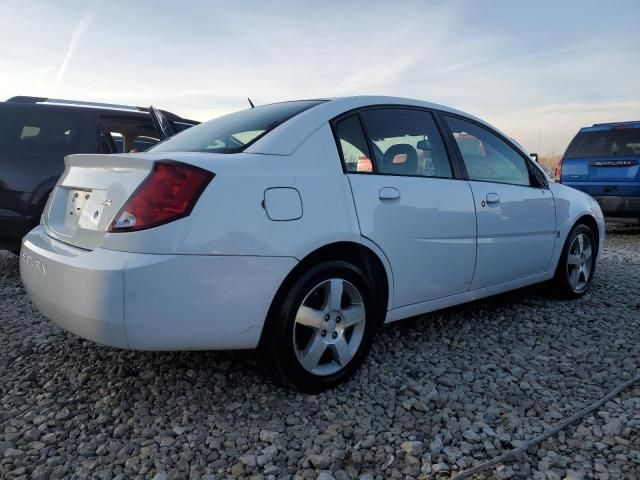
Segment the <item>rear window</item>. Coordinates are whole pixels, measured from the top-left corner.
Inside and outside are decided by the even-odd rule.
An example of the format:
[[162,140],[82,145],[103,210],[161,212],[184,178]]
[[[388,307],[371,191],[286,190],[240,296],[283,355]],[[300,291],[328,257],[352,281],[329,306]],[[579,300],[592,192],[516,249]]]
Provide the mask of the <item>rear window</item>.
[[195,152],[234,153],[241,152],[251,144],[271,130],[298,114],[324,101],[318,100],[310,100],[308,101],[293,101],[260,106],[220,117],[190,128],[154,147],[149,151],[158,152]]
[[640,128],[615,128],[613,129],[578,133],[569,146],[565,156],[567,158],[598,157],[635,156],[640,156]]
[[67,151],[79,142],[82,123],[82,118],[78,115],[71,112],[49,111],[42,109],[17,112],[13,109],[0,109],[0,148],[5,151],[34,152]]

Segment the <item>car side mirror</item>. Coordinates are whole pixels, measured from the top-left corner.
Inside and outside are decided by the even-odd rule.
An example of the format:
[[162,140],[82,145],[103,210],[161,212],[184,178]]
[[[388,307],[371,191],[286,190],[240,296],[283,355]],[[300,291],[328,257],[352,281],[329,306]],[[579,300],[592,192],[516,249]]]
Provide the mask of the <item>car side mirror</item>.
[[530,153],[530,156],[537,164],[539,160],[538,155],[537,153]]

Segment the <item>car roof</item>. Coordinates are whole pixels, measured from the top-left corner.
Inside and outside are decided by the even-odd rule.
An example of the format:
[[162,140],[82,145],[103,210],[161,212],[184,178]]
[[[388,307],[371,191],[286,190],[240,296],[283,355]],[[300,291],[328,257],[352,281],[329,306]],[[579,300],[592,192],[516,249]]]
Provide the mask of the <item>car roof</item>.
[[593,126],[589,127],[585,127],[581,128],[579,132],[581,133],[599,131],[603,131],[615,129],[640,128],[640,121],[625,121],[621,122],[614,122],[593,124]]
[[[27,108],[45,108],[49,109],[53,108],[77,111],[92,111],[106,113],[115,116],[133,116],[139,118],[149,118],[149,109],[144,107],[96,102],[29,96],[15,96],[6,100],[6,102],[0,102],[0,105],[10,105],[16,108],[26,107]],[[196,124],[200,122],[183,118],[171,112],[160,110],[170,121],[183,121],[186,123]]]
[[[310,135],[319,128],[336,117],[353,110],[371,106],[405,106],[426,108],[459,115],[473,120],[486,126],[508,138],[510,138],[488,123],[474,116],[459,110],[435,103],[402,97],[382,96],[350,96],[329,98],[315,106],[306,110],[280,125],[246,149],[246,153],[258,153],[280,155],[289,155]],[[520,147],[523,152],[528,153]]]

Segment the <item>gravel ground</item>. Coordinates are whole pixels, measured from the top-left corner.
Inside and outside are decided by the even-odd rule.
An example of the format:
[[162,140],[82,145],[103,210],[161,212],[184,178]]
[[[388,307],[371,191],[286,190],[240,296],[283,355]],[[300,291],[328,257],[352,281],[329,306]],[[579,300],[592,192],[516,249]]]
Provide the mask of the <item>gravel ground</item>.
[[[525,289],[383,328],[364,367],[353,380],[333,391],[314,396],[303,395],[274,386],[261,371],[254,354],[246,352],[145,353],[121,351],[88,343],[52,325],[35,311],[20,284],[17,258],[0,252],[0,477],[9,479],[110,478],[220,478],[245,476],[252,478],[446,478],[536,436],[546,428],[586,406],[640,372],[640,227],[609,227],[607,245],[591,293],[578,301],[563,301],[550,297],[542,287]],[[640,479],[640,385],[635,385],[571,427],[511,462],[486,472],[475,478],[605,479],[612,478]]]

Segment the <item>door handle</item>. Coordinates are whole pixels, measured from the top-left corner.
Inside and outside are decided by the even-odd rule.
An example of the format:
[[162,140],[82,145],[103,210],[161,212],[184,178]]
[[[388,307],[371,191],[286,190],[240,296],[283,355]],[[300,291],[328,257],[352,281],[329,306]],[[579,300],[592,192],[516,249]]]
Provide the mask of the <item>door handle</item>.
[[379,194],[379,198],[382,200],[388,200],[399,199],[400,197],[400,191],[393,187],[384,187],[380,189]]
[[494,193],[488,193],[486,196],[486,200],[487,204],[493,204],[498,203],[500,202],[500,198],[498,194]]

